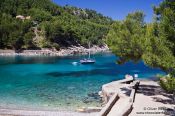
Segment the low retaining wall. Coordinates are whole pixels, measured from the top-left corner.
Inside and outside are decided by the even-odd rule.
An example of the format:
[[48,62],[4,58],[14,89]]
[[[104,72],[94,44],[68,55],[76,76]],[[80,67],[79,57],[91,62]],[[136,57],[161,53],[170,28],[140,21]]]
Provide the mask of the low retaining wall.
[[114,93],[118,92],[120,90],[117,90],[124,86],[128,86],[130,84],[127,84],[133,82],[134,78],[131,76],[127,75],[126,74],[125,79],[117,81],[114,81],[110,83],[108,83],[102,86],[102,93],[101,91],[102,95],[102,96],[104,103],[107,103]]
[[119,98],[118,93],[115,93],[108,102],[105,106],[106,107],[102,107],[104,108],[100,111],[99,116],[106,116],[110,111],[113,106]]
[[[135,94],[137,89],[139,85],[139,81],[135,81],[131,84],[126,84],[129,85],[133,88],[131,88],[131,92],[129,96],[127,98],[126,96],[124,97],[117,91],[114,92],[112,96],[111,94],[112,90],[110,90],[109,94],[107,90],[104,91],[104,88],[107,87],[114,87],[114,90],[121,89],[119,88],[115,88],[116,86],[121,87],[124,87],[121,85],[127,85],[124,83],[127,83],[131,81],[132,83],[133,79],[134,78],[128,78],[126,79],[114,82],[112,82],[103,86],[102,89],[103,87],[102,91],[104,99],[106,99],[108,101],[104,108],[100,111],[99,116],[128,116],[132,110],[132,106],[135,98]],[[116,85],[115,87],[114,85],[115,83]]]

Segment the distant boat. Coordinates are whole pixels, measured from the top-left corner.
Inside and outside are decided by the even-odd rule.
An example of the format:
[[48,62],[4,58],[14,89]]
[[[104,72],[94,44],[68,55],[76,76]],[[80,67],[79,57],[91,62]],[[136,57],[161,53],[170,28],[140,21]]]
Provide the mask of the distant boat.
[[87,58],[85,58],[81,60],[80,61],[81,64],[91,64],[95,63],[95,60],[91,58],[90,53],[90,41],[89,44],[89,54],[88,52],[89,57]]
[[80,60],[80,63],[83,64],[91,64],[95,63],[95,60],[93,59],[91,59],[87,58],[89,59],[84,59]]

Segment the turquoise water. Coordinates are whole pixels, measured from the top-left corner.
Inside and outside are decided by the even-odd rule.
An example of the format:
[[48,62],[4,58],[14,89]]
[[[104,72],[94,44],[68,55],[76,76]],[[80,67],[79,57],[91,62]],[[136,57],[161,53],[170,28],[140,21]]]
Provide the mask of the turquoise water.
[[85,56],[54,57],[39,56],[35,57],[24,57],[20,56],[12,57],[0,57],[0,107],[19,108],[46,108],[53,109],[70,110],[74,110],[77,108],[85,106],[101,106],[101,101],[97,94],[103,84],[116,80],[122,79],[125,74],[133,74],[137,73],[139,76],[139,78],[151,78],[158,74],[163,74],[162,70],[156,69],[152,69],[147,67],[141,62],[137,64],[133,64],[131,61],[123,65],[119,65],[115,64],[116,57],[113,54],[107,53],[105,54],[98,54],[93,56],[97,62],[91,65],[83,65],[79,64],[77,65],[73,65],[72,62],[78,61]]

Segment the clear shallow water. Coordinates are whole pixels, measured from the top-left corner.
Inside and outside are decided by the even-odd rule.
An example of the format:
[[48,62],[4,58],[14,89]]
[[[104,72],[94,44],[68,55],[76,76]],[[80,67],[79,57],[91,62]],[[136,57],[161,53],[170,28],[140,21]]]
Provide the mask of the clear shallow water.
[[0,57],[0,107],[30,108],[43,108],[67,110],[74,110],[79,107],[88,106],[99,106],[101,105],[99,97],[96,95],[101,88],[103,84],[116,80],[122,79],[125,74],[139,74],[139,78],[151,78],[158,74],[163,74],[162,70],[156,69],[152,69],[145,66],[142,62],[135,64],[129,62],[123,65],[119,65],[115,64],[116,57],[111,54],[107,53],[105,54],[98,54],[93,56],[97,62],[92,65],[83,65],[79,64],[77,65],[73,65],[72,62],[78,61],[85,56],[56,57],[46,57],[42,56],[32,57],[24,57],[20,56],[12,57]]

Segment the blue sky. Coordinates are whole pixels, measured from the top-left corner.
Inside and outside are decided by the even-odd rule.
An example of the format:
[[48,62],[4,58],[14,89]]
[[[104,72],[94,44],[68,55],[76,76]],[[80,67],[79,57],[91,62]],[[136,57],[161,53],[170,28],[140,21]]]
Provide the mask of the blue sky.
[[143,11],[145,14],[146,15],[145,20],[147,22],[151,22],[152,20],[153,15],[153,11],[152,7],[153,5],[157,5],[163,0],[52,0],[56,3],[63,6],[67,4],[69,5],[76,6],[82,8],[87,8],[95,10],[100,13],[101,13],[106,16],[108,16],[114,19],[115,20],[120,20],[124,19],[127,14],[133,12],[137,10]]

